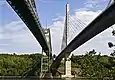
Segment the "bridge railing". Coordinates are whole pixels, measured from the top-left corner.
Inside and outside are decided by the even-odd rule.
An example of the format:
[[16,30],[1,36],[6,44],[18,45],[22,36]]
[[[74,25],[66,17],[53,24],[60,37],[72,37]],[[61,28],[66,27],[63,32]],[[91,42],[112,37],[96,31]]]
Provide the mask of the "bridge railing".
[[44,31],[41,26],[38,15],[37,16],[37,12],[35,12],[34,8],[30,2],[29,0],[25,0],[25,2],[29,9],[32,14],[32,15],[34,18],[37,24],[39,25],[41,32],[42,33],[45,40],[47,43],[46,37],[45,39]]
[[32,15],[34,18],[37,24],[40,25],[41,28],[41,25],[36,11],[32,5],[32,2],[31,4],[29,0],[25,0],[25,2],[29,9],[32,14]]

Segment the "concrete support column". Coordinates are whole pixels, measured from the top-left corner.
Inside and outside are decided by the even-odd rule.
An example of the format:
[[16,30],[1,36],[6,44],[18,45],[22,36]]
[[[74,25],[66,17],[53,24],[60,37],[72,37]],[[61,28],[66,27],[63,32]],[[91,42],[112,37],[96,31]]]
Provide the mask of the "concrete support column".
[[62,78],[67,77],[73,77],[75,76],[71,75],[71,61],[68,57],[66,61],[65,59],[65,75],[62,75]]
[[65,75],[71,75],[71,62],[72,61],[69,60],[65,61]]

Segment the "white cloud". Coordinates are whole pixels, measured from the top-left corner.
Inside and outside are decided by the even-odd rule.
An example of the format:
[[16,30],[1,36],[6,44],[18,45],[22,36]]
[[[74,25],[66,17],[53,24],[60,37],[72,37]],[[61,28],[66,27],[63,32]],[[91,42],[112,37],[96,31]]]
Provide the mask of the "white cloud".
[[[111,34],[112,29],[110,28],[106,30],[92,39],[87,42],[74,51],[74,54],[81,54],[86,52],[87,51],[94,49],[98,52],[102,52],[102,54],[104,54],[109,55],[112,50],[110,48],[109,50],[108,43],[110,41],[114,41],[115,39]],[[54,34],[51,34],[55,36],[52,36],[52,41],[54,41],[53,44],[53,49],[55,53],[59,53],[60,51],[61,44],[62,38],[63,29],[64,25],[63,20],[61,21],[54,22],[54,24],[52,24],[53,27],[54,25],[53,30],[51,26],[52,32]],[[87,25],[99,15],[102,11],[103,10],[98,10],[94,11],[86,9],[80,9],[76,10],[75,14],[71,15],[71,17],[76,18],[78,18],[82,21],[86,23]],[[83,30],[82,28],[81,30]]]
[[81,54],[82,52],[82,54],[87,51],[94,49],[98,52],[102,52],[102,54],[104,54],[109,55],[111,52],[113,50],[108,47],[108,42],[115,41],[115,37],[113,37],[111,33],[112,29],[110,28],[108,29],[103,32],[99,34],[95,37],[90,40],[84,44],[76,50],[74,51],[78,53],[76,54]]
[[56,53],[57,54],[60,50],[62,40],[63,30],[64,26],[63,28],[64,24],[64,21],[60,20],[62,21],[57,21],[53,23],[53,24],[49,26],[51,29],[51,33],[52,43],[53,53]]
[[107,6],[109,0],[85,0],[87,1],[83,4],[86,5],[84,7],[90,10],[94,10],[103,9],[104,7],[104,10]]
[[0,51],[7,50],[4,52],[19,52],[17,53],[26,52],[40,52],[41,50],[40,46],[36,39],[34,38],[32,34],[24,24],[22,21],[14,21],[10,22],[11,23],[4,25],[6,26],[0,26],[1,30],[0,28],[1,32],[0,30],[0,46],[2,49]]
[[[24,24],[22,21],[13,21],[3,26],[5,27],[0,27],[0,47],[1,47],[0,51],[13,52],[39,52],[41,50],[40,46],[34,37]],[[109,41],[114,41],[114,37],[111,36],[111,29],[109,29],[105,31],[89,41],[80,47],[75,51],[75,54],[78,54],[83,53],[89,50],[96,49],[96,51],[106,53],[104,54],[108,54],[111,50],[108,48],[107,43]],[[100,13],[101,13],[102,10],[100,9],[93,11],[95,10],[91,10],[91,6],[93,9],[96,4],[97,8],[99,6],[98,3],[100,4],[100,2],[103,3],[102,0],[99,0],[98,1],[94,0],[86,0],[90,2],[86,2],[85,5],[85,9],[84,7],[76,10],[74,14],[70,16],[73,18],[79,18],[79,19],[87,24],[88,24]],[[61,44],[62,40],[64,24],[64,16],[62,16],[54,19],[52,19],[53,23],[54,24],[48,26],[51,28],[52,41],[53,53],[58,54],[60,51]],[[103,0],[103,1],[107,1],[105,0]]]
[[[61,48],[62,39],[64,26],[64,16],[62,20],[62,16],[61,19],[54,21],[52,25],[48,26],[51,28],[52,38],[53,52],[54,53],[58,54],[60,52]],[[82,20],[84,20],[84,16],[85,17],[85,21],[86,23],[90,21],[93,21],[91,20],[95,18],[93,17],[96,17],[99,12],[100,11],[95,12],[89,11],[83,11],[79,10],[81,11],[78,10],[76,13],[71,16],[71,17],[76,18],[77,17]],[[89,18],[90,15],[90,20]]]
[[82,10],[78,10],[74,13],[76,14],[71,17],[73,17],[78,18],[84,22],[84,23],[88,24],[96,17],[98,17],[96,16],[102,12],[101,10],[94,11]]

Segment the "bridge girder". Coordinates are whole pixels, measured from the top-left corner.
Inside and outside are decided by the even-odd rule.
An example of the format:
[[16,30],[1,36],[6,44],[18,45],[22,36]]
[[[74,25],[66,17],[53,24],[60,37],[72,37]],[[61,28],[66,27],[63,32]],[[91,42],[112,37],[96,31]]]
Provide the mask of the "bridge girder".
[[49,56],[48,53],[49,55],[49,47],[47,43],[46,38],[43,31],[39,20],[37,15],[36,14],[34,9],[31,5],[27,0],[7,0],[7,1],[14,10],[23,21],[32,33],[40,44],[45,53]]
[[69,54],[76,49],[89,40],[95,36],[100,33],[114,24],[115,24],[115,2],[111,5],[104,11],[95,19],[81,32],[68,44],[66,48],[62,50],[56,58],[54,62],[52,64],[50,68],[51,71],[53,75],[55,75],[58,68],[59,68],[61,60],[62,60],[62,57],[63,59],[65,55],[67,56],[71,55]]

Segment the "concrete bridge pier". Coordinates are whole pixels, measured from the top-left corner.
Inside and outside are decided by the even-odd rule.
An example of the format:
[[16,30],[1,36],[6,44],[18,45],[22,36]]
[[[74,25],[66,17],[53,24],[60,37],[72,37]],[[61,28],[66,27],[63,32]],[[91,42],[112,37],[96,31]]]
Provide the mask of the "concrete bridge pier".
[[71,73],[71,61],[68,57],[65,61],[65,66],[64,70],[65,68],[64,72],[65,70],[65,75],[62,75],[62,78],[73,77],[74,77]]

